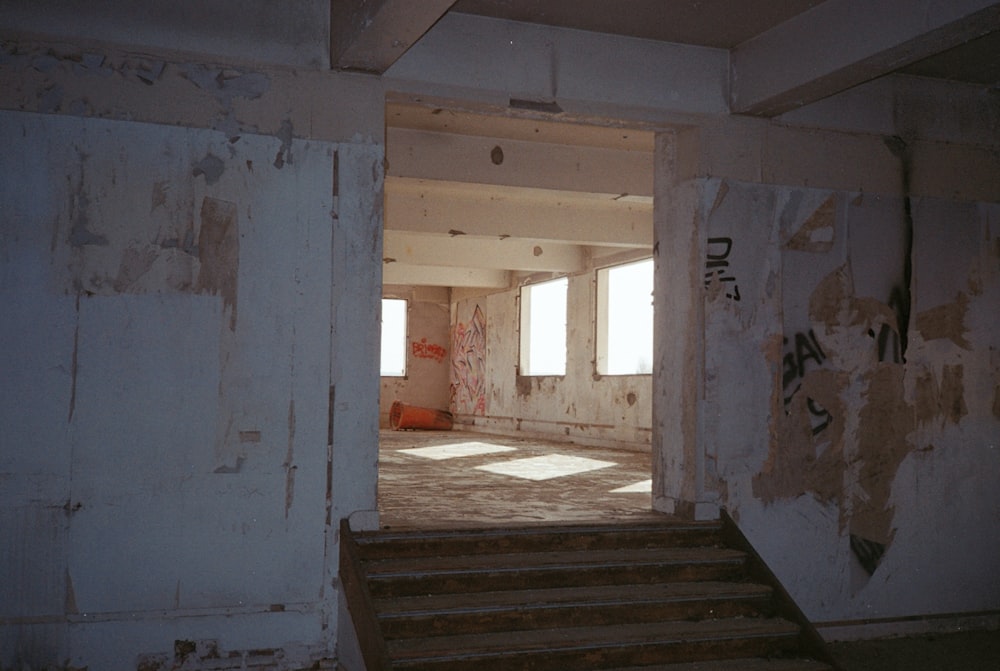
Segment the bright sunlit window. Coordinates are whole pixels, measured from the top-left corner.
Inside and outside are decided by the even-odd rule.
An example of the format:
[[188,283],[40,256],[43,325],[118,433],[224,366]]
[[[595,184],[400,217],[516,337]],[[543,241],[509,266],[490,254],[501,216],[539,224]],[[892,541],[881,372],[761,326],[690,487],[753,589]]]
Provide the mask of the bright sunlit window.
[[567,279],[561,278],[556,280],[522,287],[520,297],[520,374],[533,376],[550,375],[564,375],[566,367],[566,349]]
[[381,376],[394,377],[401,377],[406,375],[406,367],[407,301],[400,299],[382,299],[381,345],[380,370]]
[[597,372],[606,375],[624,375],[647,374],[652,373],[653,339],[653,262],[651,258],[643,261],[601,269],[597,276]]

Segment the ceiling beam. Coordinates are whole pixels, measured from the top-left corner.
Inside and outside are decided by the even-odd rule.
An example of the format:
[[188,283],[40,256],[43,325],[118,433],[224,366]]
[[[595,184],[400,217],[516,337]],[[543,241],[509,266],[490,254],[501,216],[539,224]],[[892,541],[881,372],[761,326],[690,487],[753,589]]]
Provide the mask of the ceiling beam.
[[653,152],[634,150],[443,133],[391,127],[387,129],[388,175],[393,176],[557,190],[600,194],[608,198],[627,196],[652,198]]
[[891,72],[912,63],[1000,28],[1000,3],[995,0],[949,0],[945,2],[926,0],[829,0],[738,46],[730,54],[730,108],[733,113],[770,117],[803,106]]
[[653,235],[653,209],[651,203],[605,200],[552,191],[492,187],[387,177],[385,188],[385,229],[456,236],[465,235],[501,239],[513,238],[615,247],[651,247]]
[[579,245],[512,238],[506,239],[424,234],[387,229],[384,234],[383,253],[386,261],[417,265],[434,265],[448,267],[469,267],[536,272],[541,271],[573,273],[583,271],[586,266],[586,252]]
[[507,288],[510,284],[510,275],[508,271],[493,269],[445,267],[441,266],[421,266],[387,261],[383,266],[382,285],[432,286],[490,288]]
[[330,51],[331,65],[334,69],[353,70],[382,74],[446,13],[456,0],[331,0],[330,21]]

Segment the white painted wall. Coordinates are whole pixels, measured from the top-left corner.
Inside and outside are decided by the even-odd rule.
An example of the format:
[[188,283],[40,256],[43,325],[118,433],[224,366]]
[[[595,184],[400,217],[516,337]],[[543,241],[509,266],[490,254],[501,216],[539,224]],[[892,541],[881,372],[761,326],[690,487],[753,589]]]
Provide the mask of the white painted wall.
[[[697,361],[689,370],[668,355],[669,345],[661,342],[660,361],[681,371],[678,384],[701,392],[704,402],[691,408],[655,406],[654,445],[662,444],[655,483],[658,506],[707,514],[711,505],[726,506],[811,618],[825,622],[992,611],[1000,599],[989,565],[1000,553],[1000,496],[979,473],[992,473],[1000,466],[996,310],[1000,296],[996,202],[989,202],[988,169],[950,200],[937,195],[942,184],[920,178],[940,155],[938,148],[911,141],[908,165],[897,159],[881,136],[853,136],[851,142],[868,145],[873,159],[866,172],[855,174],[860,190],[835,188],[848,174],[839,134],[814,131],[807,145],[817,149],[815,172],[796,178],[818,186],[767,183],[767,165],[754,181],[725,179],[721,158],[708,176],[685,179],[712,150],[712,138],[664,137],[657,194],[681,203],[694,194],[694,216],[668,207],[657,212],[657,240],[663,274],[698,264],[708,281],[701,296],[689,296],[682,330],[665,325],[677,338],[687,337]],[[891,297],[894,289],[905,284],[907,181],[913,233],[910,314],[902,322]],[[851,536],[880,544],[885,553],[870,576],[851,548]],[[966,160],[936,164],[940,172],[963,171],[979,147],[951,149]],[[658,398],[685,399],[669,378],[657,382]],[[908,324],[905,362],[899,349],[900,323]],[[740,175],[746,164],[736,156],[728,166]],[[675,445],[671,429],[685,436],[683,446]],[[685,236],[697,242],[689,247],[673,244]],[[772,155],[765,139],[760,156]],[[912,179],[901,178],[907,165]]]
[[[380,149],[352,149],[327,142],[244,135],[235,142],[215,131],[0,111],[3,223],[0,228],[3,371],[0,423],[5,427],[0,455],[0,526],[6,539],[0,556],[6,578],[0,585],[0,663],[78,661],[104,669],[134,668],[137,655],[171,653],[176,639],[213,640],[226,652],[265,648],[296,650],[303,660],[326,655],[336,626],[334,539],[325,510],[332,495],[333,519],[374,506],[374,494],[328,484],[328,390],[340,380],[375,378],[364,364],[378,359],[357,349],[333,371],[338,334],[331,341],[331,317],[345,309],[333,294],[335,234],[331,213],[381,230],[372,215],[372,165],[381,166]],[[342,443],[374,445],[374,407],[349,413],[356,424],[372,423],[369,431],[340,427]],[[367,184],[357,202],[332,195],[335,161],[341,177],[360,172]],[[358,275],[365,258],[350,254],[341,273]],[[44,623],[25,637],[25,622]],[[280,168],[273,163],[280,150],[288,157]],[[357,323],[359,304],[344,318]]]

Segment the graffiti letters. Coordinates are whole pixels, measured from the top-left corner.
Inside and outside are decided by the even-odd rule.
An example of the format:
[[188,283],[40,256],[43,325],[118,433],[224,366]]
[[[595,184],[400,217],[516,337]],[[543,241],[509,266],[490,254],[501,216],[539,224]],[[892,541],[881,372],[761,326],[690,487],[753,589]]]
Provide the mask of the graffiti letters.
[[477,304],[472,319],[466,325],[460,322],[456,324],[453,336],[451,382],[452,410],[457,413],[485,415],[486,387],[486,320],[481,308]]
[[[808,333],[796,333],[793,338],[793,348],[783,356],[783,366],[782,381],[785,392],[784,401],[786,407],[801,387],[801,379],[805,376],[807,362],[812,361],[821,366],[827,358],[815,335],[811,328]],[[832,414],[811,398],[807,398],[807,405],[811,418],[812,434],[816,435],[828,427],[832,420]],[[786,346],[790,343],[786,336],[783,341]]]
[[730,264],[728,258],[732,250],[732,239],[728,237],[710,237],[708,241],[704,279],[706,288],[710,286],[713,280],[724,284],[726,291],[725,296],[736,301],[740,300],[739,288],[736,284],[736,278],[727,272]]
[[413,356],[417,358],[430,359],[439,363],[443,361],[447,355],[447,350],[443,347],[439,345],[427,342],[427,338],[422,338],[420,342],[413,342],[411,348]]

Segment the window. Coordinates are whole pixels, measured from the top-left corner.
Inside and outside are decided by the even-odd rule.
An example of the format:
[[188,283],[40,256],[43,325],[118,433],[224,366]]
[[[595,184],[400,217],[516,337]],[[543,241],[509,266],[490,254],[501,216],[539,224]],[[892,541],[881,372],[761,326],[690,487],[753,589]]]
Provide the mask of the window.
[[564,375],[566,366],[566,346],[567,278],[522,287],[520,297],[520,374],[536,376],[543,375]]
[[652,373],[653,342],[653,259],[642,261],[598,270],[597,281],[597,372],[606,375],[625,375]]
[[380,376],[403,377],[406,373],[407,300],[399,299],[382,299],[381,343]]

